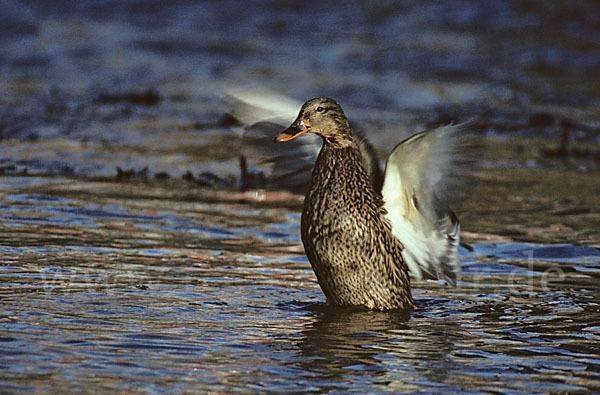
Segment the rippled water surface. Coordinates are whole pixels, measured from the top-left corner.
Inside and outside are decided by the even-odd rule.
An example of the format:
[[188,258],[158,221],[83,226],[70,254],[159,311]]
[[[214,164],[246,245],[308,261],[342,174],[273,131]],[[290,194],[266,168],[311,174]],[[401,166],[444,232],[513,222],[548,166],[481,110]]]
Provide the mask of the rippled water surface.
[[[264,0],[243,8],[235,1],[104,1],[7,1],[0,16],[0,263],[0,393],[66,392],[279,392],[581,393],[600,392],[600,85],[600,10],[594,1],[501,2],[367,1],[290,3]],[[408,314],[330,308],[327,304],[302,249],[299,232],[302,195],[277,188],[262,189],[240,177],[240,156],[243,151],[255,173],[263,171],[237,126],[231,126],[225,92],[246,86],[266,86],[299,100],[323,94],[335,97],[382,155],[410,133],[432,124],[469,120],[481,154],[473,164],[457,209],[462,223],[462,238],[472,247],[459,249],[463,274],[457,288],[431,281],[412,282],[417,308]]]
[[418,307],[409,315],[328,308],[303,252],[298,238],[300,197],[283,192],[245,192],[208,190],[156,183],[123,183],[31,178],[6,178],[2,185],[1,265],[2,388],[9,391],[106,390],[156,391],[221,390],[319,391],[330,390],[383,391],[452,391],[513,389],[527,392],[540,390],[567,391],[600,388],[600,250],[593,246],[475,241],[473,251],[461,250],[462,280],[456,289],[433,282],[416,282],[414,292]]

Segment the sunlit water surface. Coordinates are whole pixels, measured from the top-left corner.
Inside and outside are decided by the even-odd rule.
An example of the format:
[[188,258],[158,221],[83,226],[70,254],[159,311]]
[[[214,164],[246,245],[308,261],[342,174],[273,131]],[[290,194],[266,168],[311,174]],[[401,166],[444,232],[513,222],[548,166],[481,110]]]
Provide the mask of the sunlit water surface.
[[600,253],[596,247],[474,240],[472,252],[461,248],[462,280],[456,289],[436,282],[414,282],[413,287],[417,308],[409,314],[328,308],[299,242],[299,209],[302,198],[285,192],[242,192],[173,187],[172,183],[142,182],[127,185],[115,182],[13,177],[2,182],[0,229],[2,264],[0,268],[1,386],[3,392],[124,390],[136,392],[229,391],[237,390],[300,391],[412,392],[422,390],[453,392],[513,390],[526,392],[600,389]]
[[[600,130],[600,10],[594,1],[401,1],[290,2],[254,1],[243,7],[236,1],[5,1],[0,19],[0,393],[123,392],[354,392],[359,393],[600,392]],[[384,156],[400,140],[428,125],[469,120],[482,150],[457,210],[465,239],[474,250],[459,249],[463,275],[456,289],[436,282],[413,282],[416,310],[406,314],[328,308],[298,238],[302,196],[273,189],[240,191],[239,154],[248,147],[239,129],[225,122],[228,106],[222,97],[228,90],[263,85],[301,101],[319,95],[333,96]]]

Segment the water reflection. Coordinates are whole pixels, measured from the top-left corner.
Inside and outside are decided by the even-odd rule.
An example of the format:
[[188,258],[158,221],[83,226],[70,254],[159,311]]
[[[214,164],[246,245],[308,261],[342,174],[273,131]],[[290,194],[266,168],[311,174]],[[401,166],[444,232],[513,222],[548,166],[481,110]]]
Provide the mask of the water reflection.
[[323,390],[341,389],[350,390],[350,383],[365,381],[380,385],[387,381],[385,377],[389,369],[386,364],[396,352],[406,353],[403,358],[410,359],[410,347],[406,344],[411,341],[401,335],[410,328],[408,314],[374,312],[346,309],[337,309],[322,306],[313,308],[315,311],[312,324],[302,331],[302,337],[298,343],[300,355],[307,358],[301,365],[306,374],[323,383]]

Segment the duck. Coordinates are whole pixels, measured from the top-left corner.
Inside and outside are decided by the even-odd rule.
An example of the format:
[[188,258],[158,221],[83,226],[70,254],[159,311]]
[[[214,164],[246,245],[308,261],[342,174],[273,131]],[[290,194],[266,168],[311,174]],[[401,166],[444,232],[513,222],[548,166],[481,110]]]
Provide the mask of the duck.
[[376,310],[410,310],[416,306],[411,292],[411,276],[416,279],[439,279],[455,286],[460,273],[458,246],[460,242],[460,221],[449,206],[447,198],[454,186],[454,171],[462,125],[446,125],[418,133],[402,141],[390,152],[383,172],[379,167],[373,146],[363,137],[352,132],[349,122],[340,105],[332,98],[318,97],[304,102],[292,124],[273,138],[276,143],[288,142],[304,135],[319,138],[322,144],[317,156],[306,192],[301,218],[301,238],[305,252],[329,305],[352,306]]

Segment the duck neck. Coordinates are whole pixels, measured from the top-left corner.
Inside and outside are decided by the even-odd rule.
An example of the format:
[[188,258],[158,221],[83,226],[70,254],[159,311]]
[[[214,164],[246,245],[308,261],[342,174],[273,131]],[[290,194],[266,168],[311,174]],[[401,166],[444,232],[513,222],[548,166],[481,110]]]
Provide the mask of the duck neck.
[[337,135],[333,136],[323,137],[324,143],[324,147],[331,149],[357,148],[355,143],[353,142],[351,138],[347,138],[344,136],[340,136]]
[[331,123],[324,128],[316,132],[323,138],[324,146],[328,146],[330,148],[348,148],[356,145],[353,138],[349,122],[345,116],[334,116]]
[[364,165],[360,151],[355,141],[348,143],[345,147],[335,144],[324,142],[315,165],[310,185],[305,202],[305,211],[309,209],[310,205],[319,202],[326,201],[335,206],[344,202],[352,202],[353,207],[362,207],[366,204],[371,204],[375,207],[382,207],[381,196],[373,188],[370,176]]
[[326,135],[323,136],[324,146],[330,149],[353,148],[358,149],[358,148],[350,132],[344,131],[336,131],[335,133]]
[[361,158],[360,150],[355,142],[351,139],[328,139],[324,137],[324,142],[315,167],[326,169],[331,173],[344,172],[348,174],[353,173],[360,173],[364,171],[364,167]]

